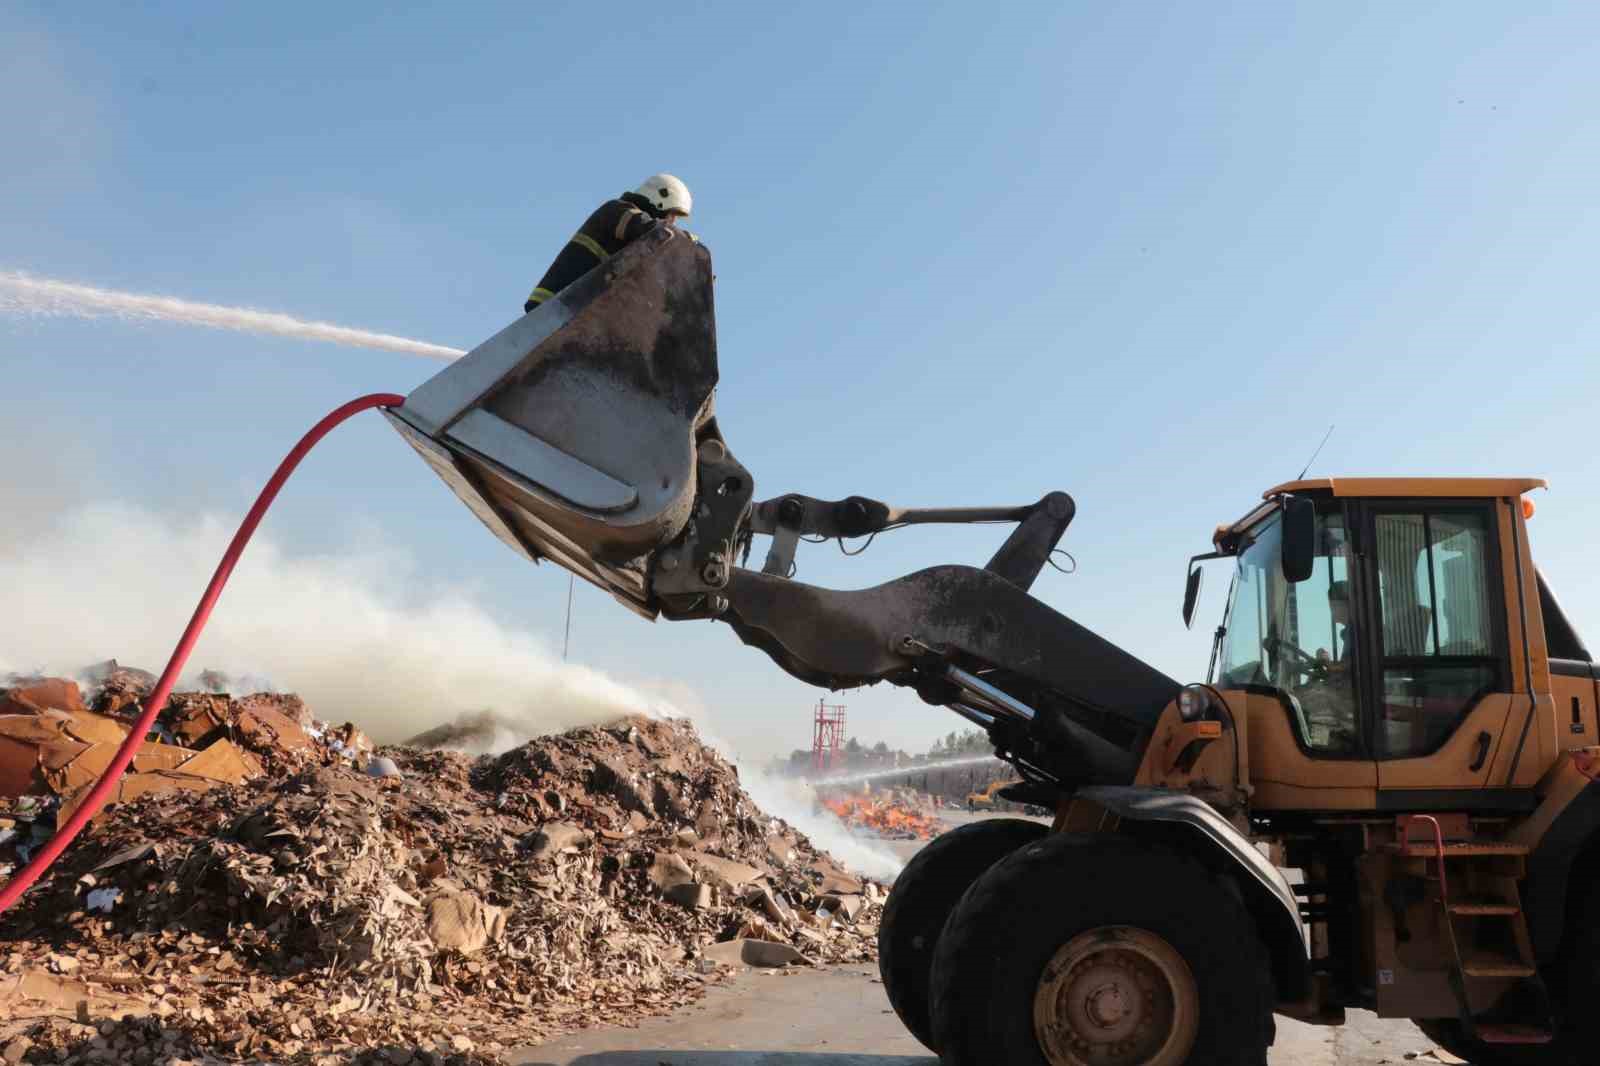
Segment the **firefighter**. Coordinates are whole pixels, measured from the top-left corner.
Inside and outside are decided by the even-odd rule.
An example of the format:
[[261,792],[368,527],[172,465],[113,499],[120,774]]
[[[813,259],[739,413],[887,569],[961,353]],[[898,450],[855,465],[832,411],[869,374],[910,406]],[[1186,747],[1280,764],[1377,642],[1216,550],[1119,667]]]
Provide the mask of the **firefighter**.
[[650,177],[635,190],[606,202],[593,212],[563,248],[525,302],[524,311],[529,312],[636,239],[658,225],[671,226],[691,213],[692,197],[685,183],[671,174],[660,173]]

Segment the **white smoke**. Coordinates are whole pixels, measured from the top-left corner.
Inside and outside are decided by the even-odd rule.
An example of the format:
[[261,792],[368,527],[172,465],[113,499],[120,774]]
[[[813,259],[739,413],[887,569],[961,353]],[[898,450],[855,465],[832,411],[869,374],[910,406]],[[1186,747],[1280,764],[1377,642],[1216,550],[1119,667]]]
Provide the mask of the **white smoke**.
[[448,361],[465,354],[462,350],[388,334],[299,319],[282,313],[196,302],[170,297],[122,292],[76,283],[36,277],[23,272],[0,271],[0,312],[22,316],[94,318],[109,317],[134,321],[157,321],[330,342],[343,345],[410,353]]
[[[391,590],[406,585],[404,557],[379,547],[327,556],[295,555],[258,532],[228,583],[185,673],[194,688],[202,668],[252,678],[304,697],[313,713],[327,721],[353,720],[380,742],[396,742],[446,723],[466,730],[450,745],[477,754],[502,752],[544,734],[633,714],[688,717],[707,742],[736,764],[738,753],[718,739],[705,707],[679,682],[643,686],[670,692],[672,699],[619,682],[591,669],[558,661],[539,638],[498,624],[466,595],[446,591],[417,600],[404,600]],[[155,672],[162,670],[234,528],[215,518],[165,515],[124,503],[77,503],[37,524],[28,546],[0,555],[0,587],[6,621],[0,631],[0,672],[77,677],[84,666],[111,658]],[[760,808],[794,826],[849,867],[870,877],[893,878],[904,863],[881,845],[854,834],[816,800],[805,782],[765,773],[753,765],[741,767],[741,782]]]
[[817,804],[815,790],[802,780],[741,768],[740,777],[746,791],[763,811],[783,819],[804,833],[814,845],[828,852],[857,873],[892,882],[906,862],[877,842],[854,833],[832,812]]
[[[393,590],[407,585],[405,558],[382,547],[354,550],[333,557],[293,554],[258,532],[226,587],[187,669],[191,679],[203,668],[268,678],[280,689],[299,693],[323,720],[353,720],[382,743],[393,741],[491,707],[512,733],[525,737],[607,720],[629,713],[663,714],[667,703],[583,666],[562,664],[535,635],[502,626],[464,594],[447,590],[407,599]],[[161,514],[123,503],[78,502],[43,522],[28,543],[0,556],[0,587],[5,621],[0,624],[0,670],[73,676],[87,664],[111,658],[155,672],[162,670],[234,528],[233,521]]]
[[672,694],[671,714],[686,718],[694,725],[702,740],[737,766],[742,787],[765,813],[782,819],[807,836],[814,845],[828,852],[857,873],[887,881],[894,880],[906,862],[878,842],[855,833],[832,812],[818,803],[815,790],[806,781],[765,771],[758,760],[742,764],[736,749],[717,735],[709,712],[694,693],[675,685],[666,689]]

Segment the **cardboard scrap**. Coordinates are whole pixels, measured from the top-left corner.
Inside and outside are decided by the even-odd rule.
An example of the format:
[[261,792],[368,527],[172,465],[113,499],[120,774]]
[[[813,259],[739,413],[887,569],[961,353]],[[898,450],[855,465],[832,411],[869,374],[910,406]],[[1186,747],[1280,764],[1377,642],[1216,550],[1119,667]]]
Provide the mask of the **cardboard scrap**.
[[208,740],[221,735],[231,722],[228,696],[206,693],[180,693],[172,697],[162,716],[175,736],[186,746],[201,747]]
[[770,941],[741,938],[707,946],[704,953],[705,957],[716,963],[733,966],[778,967],[797,964],[812,965],[811,961],[799,951],[787,944]]
[[0,715],[35,715],[51,709],[71,714],[88,711],[82,699],[80,690],[75,682],[60,678],[49,678],[12,688],[0,695]]
[[[96,782],[107,770],[122,742],[121,738],[116,742],[104,742],[86,745],[66,743],[48,745],[40,749],[40,761],[50,790],[59,795],[69,795]],[[149,773],[175,769],[196,755],[192,750],[171,745],[146,742],[135,755],[132,765],[133,771]]]
[[16,717],[0,718],[0,795],[19,796],[43,791],[42,779],[38,769],[38,745],[10,735],[7,727]]
[[472,892],[446,890],[428,902],[427,934],[439,949],[457,951],[464,955],[474,954],[503,935],[506,922],[506,912],[503,908],[486,905]]
[[202,751],[191,755],[171,769],[178,774],[206,779],[219,783],[234,785],[259,777],[264,772],[259,760],[226,740],[214,743]]
[[566,822],[551,822],[532,834],[527,843],[530,857],[534,859],[548,858],[560,854],[574,854],[590,841],[590,836],[582,827]]
[[696,882],[686,882],[671,886],[663,894],[666,899],[685,907],[696,910],[703,910],[712,906],[715,898],[714,890],[708,885]]
[[239,707],[235,724],[241,738],[246,745],[256,750],[280,750],[292,752],[308,750],[314,746],[314,740],[298,722],[264,702],[256,700],[247,706]]
[[695,880],[693,872],[683,858],[670,852],[661,852],[656,855],[647,871],[648,879],[663,893],[679,885],[691,883]]
[[686,857],[690,865],[701,873],[710,883],[728,890],[734,890],[757,880],[762,876],[761,871],[752,866],[705,853],[697,851],[688,853]]
[[[107,804],[126,802],[151,793],[169,791],[201,792],[220,785],[238,785],[263,773],[258,762],[229,742],[223,740],[198,753],[163,745],[146,745],[170,750],[152,754],[152,764],[157,767],[149,772],[137,772],[138,760],[136,756],[133,773],[121,777]],[[92,772],[71,778],[74,788],[57,790],[64,798],[57,817],[58,826],[64,824],[87,797],[90,788],[101,776],[115,750],[106,751],[103,763],[92,747],[68,766],[69,772],[93,754],[97,761],[90,764]],[[161,768],[160,764],[171,760],[171,752],[183,752],[184,759],[170,769]]]
[[0,975],[0,1020],[53,1017],[73,1020],[85,1019],[92,1021],[125,1017],[140,1010],[142,1005],[138,1000],[112,992],[96,984],[30,968],[15,974]]
[[[76,683],[63,679],[48,679],[0,692],[0,798],[52,794],[63,798],[57,821],[69,818],[91,786],[103,777],[127,736],[128,726],[115,718],[86,709]],[[203,696],[175,700],[173,736],[208,742],[202,751],[181,745],[147,741],[141,745],[112,800],[125,801],[153,792],[173,790],[200,791],[218,784],[239,784],[263,773],[261,762],[223,737],[220,730],[227,720],[227,697]],[[292,746],[311,742],[308,733],[260,700],[252,707],[258,743],[276,743],[281,733]],[[132,674],[110,662],[113,676]]]

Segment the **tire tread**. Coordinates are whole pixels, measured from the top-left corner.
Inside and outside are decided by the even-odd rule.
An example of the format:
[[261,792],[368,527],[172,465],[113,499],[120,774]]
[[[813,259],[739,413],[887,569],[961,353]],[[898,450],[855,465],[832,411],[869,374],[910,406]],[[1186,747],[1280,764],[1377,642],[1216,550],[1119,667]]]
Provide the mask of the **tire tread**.
[[[878,942],[880,975],[890,1004],[912,1035],[935,1052],[930,1002],[930,977],[935,948],[948,914],[955,908],[967,888],[999,860],[1047,835],[1048,826],[1024,819],[988,819],[955,828],[934,839],[912,858],[896,879],[880,920]],[[931,926],[934,931],[922,949],[910,943],[917,930]]]

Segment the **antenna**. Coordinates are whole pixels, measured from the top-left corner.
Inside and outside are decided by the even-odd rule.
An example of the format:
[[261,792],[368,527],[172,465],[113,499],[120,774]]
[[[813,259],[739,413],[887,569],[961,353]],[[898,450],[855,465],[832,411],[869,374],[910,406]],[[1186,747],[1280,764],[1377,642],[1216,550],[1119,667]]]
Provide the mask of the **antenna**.
[[575,575],[569,574],[569,591],[567,605],[565,632],[563,651],[563,663],[567,660],[570,643],[570,634],[572,610],[572,599]]
[[1330,437],[1335,428],[1334,424],[1330,424],[1327,431],[1298,476],[1295,480],[1302,480]]

